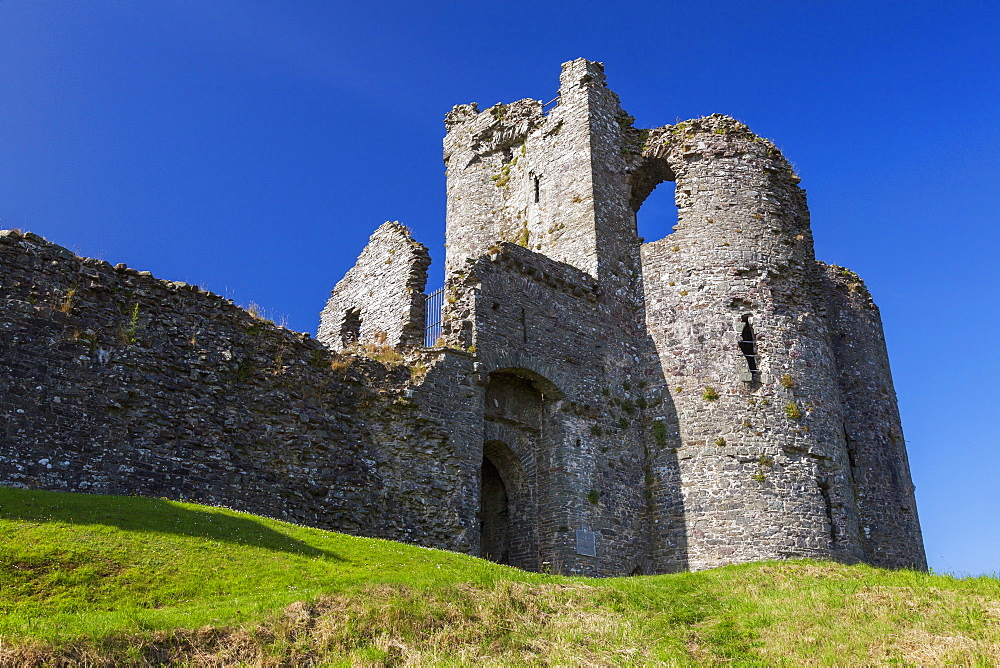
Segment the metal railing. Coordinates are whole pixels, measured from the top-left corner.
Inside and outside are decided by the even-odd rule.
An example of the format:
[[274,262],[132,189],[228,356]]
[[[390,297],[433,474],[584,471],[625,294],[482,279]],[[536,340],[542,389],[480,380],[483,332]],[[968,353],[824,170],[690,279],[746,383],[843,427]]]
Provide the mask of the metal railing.
[[444,286],[426,295],[424,345],[426,347],[432,347],[441,336],[442,322],[442,312],[444,300]]

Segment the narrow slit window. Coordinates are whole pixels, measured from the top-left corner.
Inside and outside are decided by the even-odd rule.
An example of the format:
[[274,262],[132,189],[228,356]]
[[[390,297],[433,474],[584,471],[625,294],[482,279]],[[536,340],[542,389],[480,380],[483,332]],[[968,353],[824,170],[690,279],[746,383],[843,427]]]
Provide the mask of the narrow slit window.
[[538,203],[540,198],[540,177],[534,176],[532,180],[533,182],[533,199],[534,203]]
[[744,324],[741,334],[741,339],[739,342],[739,348],[747,363],[750,372],[755,373],[759,371],[757,348],[755,334],[752,326],[749,320],[749,316],[743,316],[742,320]]
[[346,310],[341,328],[341,341],[343,346],[349,346],[357,343],[360,337],[361,321],[362,323],[360,309],[355,308]]
[[834,518],[833,508],[834,508],[831,496],[829,484],[822,481],[819,485],[819,489],[823,499],[825,508],[825,512],[830,526],[830,537],[831,543],[836,543],[838,536],[838,528]]
[[843,428],[846,447],[849,461],[848,474],[849,479],[852,484],[856,482],[856,477],[857,465],[855,444],[848,432],[846,423],[844,423]]
[[843,425],[845,442],[846,443],[850,466],[853,468],[857,467],[855,442],[851,437],[848,432],[846,424]]

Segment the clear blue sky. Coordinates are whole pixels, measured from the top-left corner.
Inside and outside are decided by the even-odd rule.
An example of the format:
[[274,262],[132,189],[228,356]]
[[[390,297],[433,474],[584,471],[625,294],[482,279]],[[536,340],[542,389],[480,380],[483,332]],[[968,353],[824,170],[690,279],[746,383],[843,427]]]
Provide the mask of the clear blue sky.
[[[1000,6],[997,2],[564,2],[287,2],[275,0],[0,0],[0,227],[25,227],[76,251],[206,287],[244,304],[253,300],[297,330],[314,332],[324,300],[380,222],[399,219],[433,250],[432,280],[439,282],[444,227],[443,116],[454,104],[554,98],[560,63],[580,56],[605,62],[609,83],[641,126],[654,126],[716,112],[732,115],[776,142],[797,167],[808,192],[818,258],[853,268],[866,279],[882,310],[930,565],[936,570],[962,574],[1000,571],[1000,315],[997,272],[1000,198]],[[652,201],[642,212],[646,239],[664,235],[672,224],[670,206]]]

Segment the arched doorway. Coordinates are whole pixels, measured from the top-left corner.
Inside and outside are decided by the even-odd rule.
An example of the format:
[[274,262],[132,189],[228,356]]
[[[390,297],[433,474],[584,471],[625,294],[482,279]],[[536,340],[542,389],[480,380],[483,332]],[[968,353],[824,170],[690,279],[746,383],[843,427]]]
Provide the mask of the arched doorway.
[[547,497],[552,493],[552,443],[558,436],[558,413],[552,411],[552,402],[563,395],[554,384],[537,373],[521,368],[504,368],[491,371],[485,393],[484,438],[480,485],[480,554],[485,558],[527,570],[540,570],[551,551],[540,535],[541,527],[556,523],[554,519],[547,519],[555,506]]
[[494,438],[484,443],[480,477],[480,500],[479,517],[480,539],[480,555],[489,560],[529,570],[536,569],[536,555],[534,497],[524,465],[506,442]]
[[509,498],[506,485],[498,469],[488,457],[484,457],[481,472],[481,494],[480,533],[482,556],[497,563],[510,564],[510,545],[511,535]]

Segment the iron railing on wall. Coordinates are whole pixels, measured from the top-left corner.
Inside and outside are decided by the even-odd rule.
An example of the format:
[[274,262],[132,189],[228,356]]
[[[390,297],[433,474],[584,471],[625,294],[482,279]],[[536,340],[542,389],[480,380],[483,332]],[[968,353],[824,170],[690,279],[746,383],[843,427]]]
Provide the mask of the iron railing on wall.
[[442,287],[432,292],[426,296],[425,325],[424,345],[431,348],[441,336],[442,314],[444,299],[444,288]]

